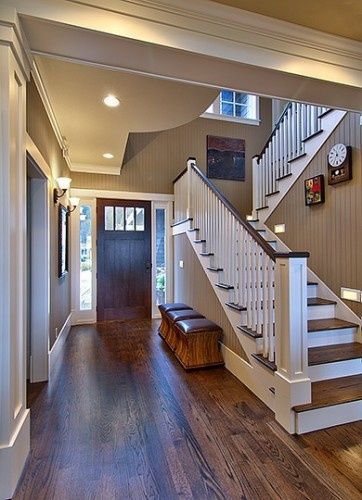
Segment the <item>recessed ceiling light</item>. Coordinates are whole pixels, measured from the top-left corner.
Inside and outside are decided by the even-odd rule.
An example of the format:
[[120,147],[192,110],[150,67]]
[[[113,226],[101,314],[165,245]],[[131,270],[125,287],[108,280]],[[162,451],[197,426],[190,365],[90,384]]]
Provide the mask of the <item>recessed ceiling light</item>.
[[114,157],[114,155],[110,153],[104,153],[102,156],[107,159],[113,159]]
[[120,105],[120,100],[115,96],[111,94],[108,94],[103,100],[104,104],[109,107],[116,107]]

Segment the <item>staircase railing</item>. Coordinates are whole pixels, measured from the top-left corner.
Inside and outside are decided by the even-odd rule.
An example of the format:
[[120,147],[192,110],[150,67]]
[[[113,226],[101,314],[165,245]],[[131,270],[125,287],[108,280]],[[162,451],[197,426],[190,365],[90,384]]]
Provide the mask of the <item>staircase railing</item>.
[[206,239],[205,248],[205,253],[212,253],[211,258],[212,267],[222,269],[219,273],[219,284],[229,286],[233,303],[246,310],[246,327],[257,334],[263,336],[263,356],[273,362],[275,361],[275,343],[274,324],[275,320],[274,301],[274,289],[275,275],[274,271],[275,253],[273,249],[252,226],[243,221],[235,209],[195,165],[191,165],[191,212],[193,216],[193,224]]
[[294,102],[290,102],[284,111],[272,132],[259,156],[254,157],[253,168],[253,209],[256,210],[268,206],[267,199],[268,195],[272,194],[278,191],[277,185],[279,180],[291,175],[291,168],[290,163],[305,154],[305,141],[315,135],[321,132],[321,117],[329,111],[329,108],[298,103]]
[[241,312],[243,320],[241,326],[248,329],[250,334],[256,338],[262,337],[262,356],[276,365],[278,382],[276,380],[276,397],[281,399],[276,411],[276,417],[289,432],[294,432],[291,411],[292,405],[310,403],[310,380],[308,376],[307,307],[307,261],[308,253],[302,252],[279,254],[265,241],[258,231],[240,217],[237,211],[197,167],[195,159],[189,159],[187,168],[175,181],[175,225],[179,226],[182,222],[186,223],[185,230],[192,225],[197,243],[203,244],[202,256],[210,259],[208,269],[216,274],[215,285],[223,288],[230,294],[227,302]]

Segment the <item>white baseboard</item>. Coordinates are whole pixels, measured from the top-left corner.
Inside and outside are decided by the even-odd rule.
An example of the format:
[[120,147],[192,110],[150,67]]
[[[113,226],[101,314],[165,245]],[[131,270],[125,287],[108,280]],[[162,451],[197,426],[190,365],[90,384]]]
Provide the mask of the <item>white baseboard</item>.
[[57,359],[59,354],[63,348],[65,342],[69,333],[70,329],[72,325],[72,311],[68,316],[64,324],[61,329],[57,338],[49,353],[49,373],[50,373]]
[[12,437],[8,445],[0,445],[0,500],[12,498],[21,475],[28,455],[30,450],[30,410],[25,410],[19,424]]
[[362,400],[351,402],[307,411],[296,414],[297,426],[296,434],[301,434],[331,427],[361,420],[362,418]]
[[233,375],[252,391],[257,397],[273,411],[275,407],[275,398],[273,393],[268,389],[274,385],[274,375],[266,369],[264,370],[257,370],[247,362],[223,344],[221,342],[221,349],[225,363],[225,368],[230,371]]

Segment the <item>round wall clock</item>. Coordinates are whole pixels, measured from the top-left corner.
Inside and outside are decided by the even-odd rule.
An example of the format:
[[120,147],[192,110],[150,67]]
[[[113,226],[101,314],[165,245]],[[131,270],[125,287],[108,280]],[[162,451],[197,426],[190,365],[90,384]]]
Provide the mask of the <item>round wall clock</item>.
[[352,178],[352,171],[351,156],[352,148],[341,143],[337,143],[330,150],[327,157],[328,165],[328,184],[332,185],[348,180]]

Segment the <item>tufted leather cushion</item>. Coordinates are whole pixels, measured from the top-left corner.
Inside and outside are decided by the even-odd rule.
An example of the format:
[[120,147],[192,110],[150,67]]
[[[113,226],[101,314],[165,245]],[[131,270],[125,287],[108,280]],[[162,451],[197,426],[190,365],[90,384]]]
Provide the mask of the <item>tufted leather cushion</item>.
[[160,311],[163,312],[167,312],[177,310],[183,310],[187,309],[188,310],[192,309],[192,308],[183,303],[165,303],[167,304],[162,304],[158,306]]
[[218,325],[211,321],[207,319],[203,318],[197,319],[190,319],[179,321],[175,324],[184,334],[193,333],[204,331],[220,331],[222,330]]
[[173,322],[189,319],[200,318],[200,319],[205,317],[198,312],[198,311],[190,309],[184,309],[182,310],[171,311],[167,313],[167,314],[170,321]]

